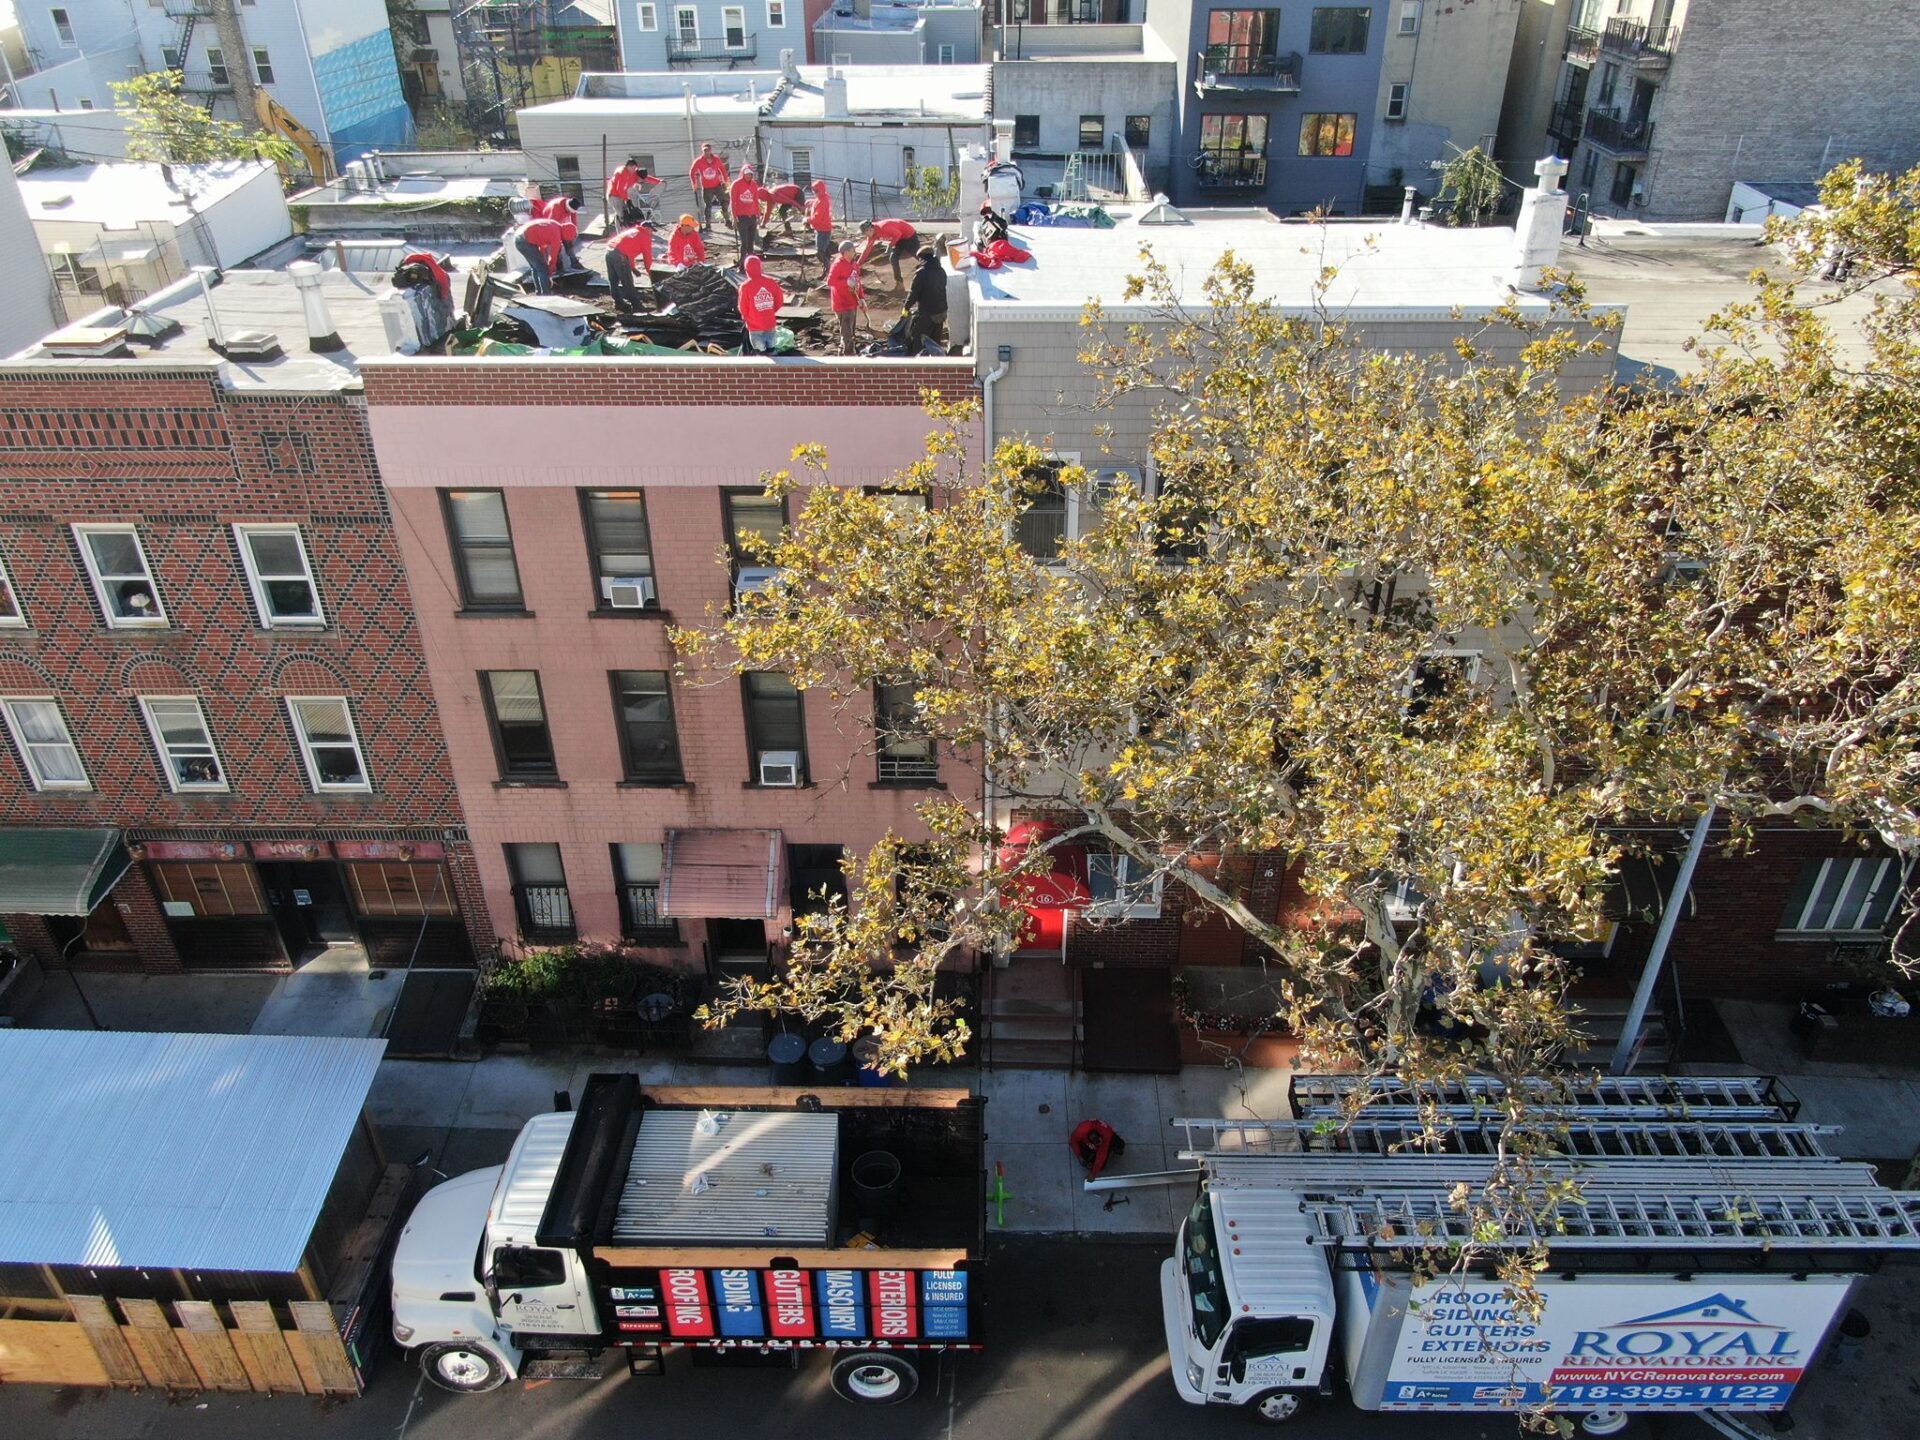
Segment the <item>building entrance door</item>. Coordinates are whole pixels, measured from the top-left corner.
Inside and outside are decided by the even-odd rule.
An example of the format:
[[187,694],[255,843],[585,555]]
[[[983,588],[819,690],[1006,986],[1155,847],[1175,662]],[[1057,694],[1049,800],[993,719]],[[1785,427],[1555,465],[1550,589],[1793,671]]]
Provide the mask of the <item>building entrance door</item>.
[[290,959],[296,963],[311,951],[338,943],[359,943],[358,935],[336,865],[328,861],[312,862],[262,861],[258,866],[267,899]]

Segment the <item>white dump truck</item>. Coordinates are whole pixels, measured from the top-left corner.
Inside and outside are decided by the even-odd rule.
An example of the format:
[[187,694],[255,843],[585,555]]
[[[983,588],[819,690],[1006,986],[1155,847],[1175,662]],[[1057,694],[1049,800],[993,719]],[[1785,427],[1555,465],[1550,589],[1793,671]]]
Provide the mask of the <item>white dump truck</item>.
[[731,1352],[743,1358],[818,1349],[833,1353],[833,1389],[850,1401],[887,1405],[914,1394],[925,1354],[979,1348],[975,1268],[984,1244],[983,1102],[963,1090],[858,1088],[803,1091],[772,1088],[643,1089],[632,1075],[594,1075],[577,1109],[536,1116],[523,1128],[504,1165],[457,1176],[426,1193],[401,1234],[392,1268],[393,1335],[442,1389],[478,1394],[520,1377],[597,1378],[608,1355],[623,1356],[631,1374],[661,1374],[672,1350]]
[[[1490,1261],[1532,1235],[1490,1233],[1455,1205],[1455,1186],[1478,1187],[1493,1167],[1488,1085],[1474,1083],[1422,1097],[1382,1092],[1356,1121],[1340,1108],[1352,1079],[1302,1076],[1294,1083],[1294,1119],[1266,1124],[1186,1119],[1183,1158],[1199,1162],[1200,1187],[1161,1276],[1165,1328],[1177,1393],[1192,1404],[1243,1407],[1263,1421],[1286,1422],[1341,1383],[1361,1410],[1466,1412],[1550,1406],[1599,1436],[1619,1431],[1635,1411],[1779,1411],[1835,1327],[1856,1279],[1892,1256],[1920,1254],[1920,1195],[1883,1188],[1870,1168],[1828,1155],[1822,1128],[1797,1123],[1793,1100],[1768,1079],[1610,1078],[1546,1100],[1558,1129],[1550,1172],[1579,1178],[1579,1198],[1559,1206],[1549,1228],[1550,1266],[1537,1280],[1545,1309],[1536,1321],[1516,1312]],[[1409,1152],[1423,1098],[1447,1118],[1443,1153]],[[1449,1260],[1461,1245],[1478,1245],[1482,1257],[1461,1268]]]

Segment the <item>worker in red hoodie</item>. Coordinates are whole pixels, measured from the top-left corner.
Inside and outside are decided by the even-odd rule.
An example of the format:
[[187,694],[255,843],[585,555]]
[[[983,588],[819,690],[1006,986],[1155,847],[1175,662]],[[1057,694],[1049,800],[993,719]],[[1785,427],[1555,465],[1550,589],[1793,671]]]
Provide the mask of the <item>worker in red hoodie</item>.
[[655,253],[655,238],[651,229],[642,223],[618,230],[607,242],[607,275],[616,310],[623,314],[641,307],[639,289],[635,282],[636,273],[650,273]]
[[773,354],[774,334],[779,309],[787,302],[784,292],[777,282],[763,274],[761,257],[749,255],[744,262],[746,278],[739,291],[739,310],[746,329],[748,347],[760,353]]
[[700,218],[700,228],[704,231],[710,225],[713,208],[718,205],[725,212],[730,176],[726,161],[714,153],[711,143],[704,143],[690,170],[690,176],[695,202],[695,212]]
[[707,254],[704,241],[694,215],[684,213],[669,238],[667,255],[669,263],[682,268],[705,261]]
[[857,247],[852,240],[840,243],[837,256],[826,275],[831,306],[839,326],[843,355],[856,354],[855,316],[864,290],[859,262],[856,257]]
[[553,220],[536,216],[517,225],[510,233],[514,248],[525,262],[530,273],[529,282],[534,293],[541,296],[552,293],[552,278],[560,262],[563,240],[562,227]]
[[639,164],[638,157],[630,157],[608,180],[606,193],[615,217],[623,226],[639,222],[648,188],[662,185],[662,179],[651,174],[648,168]]
[[761,217],[760,191],[752,165],[743,165],[730,190],[730,212],[739,239],[740,255],[743,259],[757,250],[758,228]]
[[562,239],[561,256],[564,271],[581,270],[575,247],[578,236],[578,223],[579,203],[562,193],[534,203],[534,213],[536,217],[550,220],[560,227]]
[[785,183],[769,187],[762,186],[757,189],[764,219],[771,221],[777,207],[782,225],[782,233],[790,237],[793,233],[793,224],[802,204],[802,191],[798,183]]
[[889,257],[896,290],[904,284],[901,263],[903,256],[916,255],[920,244],[917,232],[909,222],[901,219],[886,219],[878,221],[869,220],[861,222],[861,229],[867,238],[860,256],[860,263],[863,269],[877,244],[884,242],[889,245]]
[[805,216],[806,222],[813,239],[813,252],[821,261],[824,271],[830,269],[835,251],[833,238],[834,224],[832,204],[826,180],[816,179],[812,185],[812,196],[807,202]]

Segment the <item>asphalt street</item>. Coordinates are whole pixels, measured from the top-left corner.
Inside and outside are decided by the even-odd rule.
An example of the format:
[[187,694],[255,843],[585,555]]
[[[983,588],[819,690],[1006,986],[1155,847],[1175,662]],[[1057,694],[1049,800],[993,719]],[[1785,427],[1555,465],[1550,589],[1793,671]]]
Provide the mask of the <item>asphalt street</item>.
[[[16,1385],[0,1392],[0,1435],[10,1440],[458,1440],[632,1440],[655,1435],[687,1440],[824,1440],[1160,1440],[1258,1434],[1239,1412],[1190,1408],[1178,1399],[1170,1382],[1158,1304],[1157,1271],[1165,1246],[1121,1243],[1086,1244],[1024,1238],[995,1244],[985,1278],[986,1351],[952,1359],[923,1379],[921,1394],[894,1408],[854,1407],[831,1394],[822,1357],[805,1358],[797,1369],[692,1368],[683,1355],[665,1378],[628,1378],[623,1371],[597,1381],[547,1381],[473,1397],[451,1396],[422,1383],[418,1370],[392,1353],[358,1401],[217,1395],[186,1397]],[[1520,1435],[1516,1420],[1501,1416],[1385,1416],[1360,1413],[1338,1394],[1278,1432],[1298,1440],[1502,1440]],[[1710,1431],[1688,1416],[1636,1421],[1627,1434],[1640,1440],[1710,1440]]]

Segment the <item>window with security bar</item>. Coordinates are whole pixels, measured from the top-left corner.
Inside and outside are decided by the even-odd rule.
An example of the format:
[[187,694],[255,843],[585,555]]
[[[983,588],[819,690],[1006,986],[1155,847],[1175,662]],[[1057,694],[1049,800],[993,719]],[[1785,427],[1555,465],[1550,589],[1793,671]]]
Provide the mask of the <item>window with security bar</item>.
[[529,940],[569,940],[575,937],[576,927],[559,846],[551,843],[511,843],[504,847],[514,891],[516,910],[523,937]]
[[650,944],[680,944],[681,938],[678,923],[661,912],[661,881],[663,866],[663,845],[656,843],[614,843],[611,848],[620,901],[623,937],[634,942]]
[[930,784],[938,781],[939,769],[935,742],[927,732],[915,703],[915,687],[910,684],[877,685],[875,695],[875,723],[878,779],[884,783],[909,784]]

